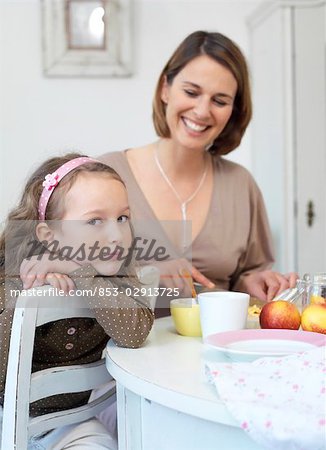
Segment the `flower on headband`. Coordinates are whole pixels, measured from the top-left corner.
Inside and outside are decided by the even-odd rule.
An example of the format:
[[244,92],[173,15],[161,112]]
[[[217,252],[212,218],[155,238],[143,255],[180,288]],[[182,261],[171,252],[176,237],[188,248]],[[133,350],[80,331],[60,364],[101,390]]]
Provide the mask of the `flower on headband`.
[[54,172],[54,173],[46,175],[45,178],[44,182],[42,184],[43,187],[50,191],[51,190],[55,187],[56,187],[59,181],[58,180],[59,176],[57,172]]

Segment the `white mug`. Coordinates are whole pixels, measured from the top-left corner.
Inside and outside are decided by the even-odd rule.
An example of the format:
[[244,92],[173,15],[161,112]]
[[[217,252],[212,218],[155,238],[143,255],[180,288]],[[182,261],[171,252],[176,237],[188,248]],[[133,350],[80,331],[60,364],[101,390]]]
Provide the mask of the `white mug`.
[[215,333],[234,330],[239,330],[245,328],[250,296],[245,293],[226,291],[220,291],[216,292],[204,292],[199,294],[198,297],[200,308],[200,318],[203,338]]

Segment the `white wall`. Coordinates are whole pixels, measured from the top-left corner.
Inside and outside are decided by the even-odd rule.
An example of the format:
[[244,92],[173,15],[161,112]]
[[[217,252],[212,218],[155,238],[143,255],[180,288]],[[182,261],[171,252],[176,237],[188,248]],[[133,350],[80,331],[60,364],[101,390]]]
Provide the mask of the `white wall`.
[[[151,121],[151,103],[156,80],[167,59],[180,41],[189,33],[198,29],[223,32],[236,41],[248,56],[249,38],[245,20],[259,1],[235,0],[134,0],[135,34],[134,38],[135,60],[135,73],[131,78],[123,79],[59,79],[44,78],[42,74],[41,47],[41,13],[39,0],[0,0],[0,116],[1,188],[0,221],[4,219],[8,211],[17,201],[27,176],[35,166],[48,157],[71,150],[77,150],[93,155],[146,143],[156,138]],[[235,152],[232,158],[250,168],[251,164],[250,149],[250,134],[246,135],[241,149]]]

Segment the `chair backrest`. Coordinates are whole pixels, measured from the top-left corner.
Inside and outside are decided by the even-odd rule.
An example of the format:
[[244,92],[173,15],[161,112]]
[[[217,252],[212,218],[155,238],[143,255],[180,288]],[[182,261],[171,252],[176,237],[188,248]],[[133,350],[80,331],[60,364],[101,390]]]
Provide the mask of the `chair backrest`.
[[[14,314],[10,342],[4,401],[1,449],[6,450],[18,449],[22,450],[27,449],[27,444],[30,437],[61,426],[86,420],[95,415],[115,401],[115,382],[106,370],[104,358],[94,363],[78,365],[55,367],[31,373],[35,331],[36,327],[49,322],[66,318],[77,317],[94,317],[91,310],[87,306],[82,297],[75,296],[63,297],[51,295],[52,290],[48,285],[25,292],[27,295],[18,297]],[[108,389],[102,396],[80,407],[30,418],[29,413],[30,403],[45,397],[64,393],[81,392],[93,389],[105,383],[109,384]]]

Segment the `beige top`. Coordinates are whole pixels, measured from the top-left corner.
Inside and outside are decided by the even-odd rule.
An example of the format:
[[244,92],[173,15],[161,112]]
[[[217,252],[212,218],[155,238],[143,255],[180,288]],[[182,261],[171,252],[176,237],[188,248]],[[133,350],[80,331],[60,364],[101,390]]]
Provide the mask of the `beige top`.
[[[86,289],[95,293],[84,297],[89,306],[94,312],[97,319],[87,318],[74,318],[61,320],[40,326],[36,329],[32,368],[33,372],[54,366],[89,363],[99,360],[110,336],[119,346],[135,348],[140,347],[150,332],[154,318],[153,312],[148,306],[148,298],[137,296],[133,297],[128,296],[133,290],[129,281],[127,290],[123,279],[111,277],[101,277],[91,265],[76,270],[69,275],[74,281],[77,289]],[[0,403],[3,404],[3,392],[5,384],[11,327],[16,298],[9,290],[22,288],[20,280],[6,280],[5,285],[0,286]],[[87,402],[90,392],[67,394],[59,395],[35,402],[32,406],[30,411],[32,415],[37,415],[78,406]],[[118,287],[119,295],[115,296],[104,295],[107,289],[112,289]]]
[[[257,270],[269,269],[274,261],[271,235],[263,199],[260,191],[250,173],[240,165],[220,157],[214,157],[214,169],[213,190],[209,211],[201,231],[185,250],[176,249],[173,245],[169,236],[172,229],[180,226],[180,222],[166,225],[159,222],[141,190],[131,170],[126,155],[126,151],[106,153],[100,159],[117,171],[127,186],[131,214],[136,236],[158,239],[156,245],[164,245],[170,257],[170,263],[159,263],[163,268],[161,282],[163,286],[175,285],[181,260],[172,260],[184,257],[190,259],[196,268],[215,283],[217,287],[226,290],[230,289],[241,290],[241,280],[245,275]],[[153,263],[153,261],[140,261],[141,264]]]

